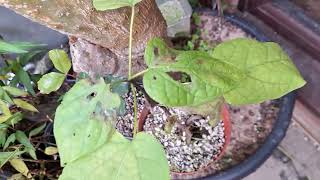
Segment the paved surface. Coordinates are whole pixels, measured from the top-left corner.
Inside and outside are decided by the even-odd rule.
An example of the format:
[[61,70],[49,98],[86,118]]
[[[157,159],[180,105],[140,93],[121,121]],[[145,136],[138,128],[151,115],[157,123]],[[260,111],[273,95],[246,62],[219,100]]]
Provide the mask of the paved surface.
[[279,147],[267,161],[254,173],[243,179],[246,180],[320,180],[320,147],[318,143],[314,140],[309,138],[308,135],[302,127],[297,124],[298,123],[293,122],[290,127],[285,138],[282,142]]

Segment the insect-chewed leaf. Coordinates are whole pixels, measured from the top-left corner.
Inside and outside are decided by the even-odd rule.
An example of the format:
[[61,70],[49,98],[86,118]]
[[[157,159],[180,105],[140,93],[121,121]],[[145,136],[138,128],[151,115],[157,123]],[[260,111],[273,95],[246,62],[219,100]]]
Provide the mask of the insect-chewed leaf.
[[110,141],[102,146],[94,152],[67,165],[63,171],[62,175],[60,177],[61,180],[72,179],[80,179],[93,180],[97,179],[120,180],[168,180],[170,179],[168,161],[167,161],[163,147],[153,136],[142,132],[137,134],[131,142],[121,135],[119,132],[115,132]]
[[[215,100],[217,97],[222,96],[222,94],[229,91],[238,85],[241,80],[245,77],[245,73],[241,70],[234,66],[213,58],[206,52],[194,51],[184,51],[186,52],[172,50],[165,45],[165,42],[156,38],[150,41],[147,46],[145,53],[145,60],[150,69],[145,74],[143,80],[144,88],[151,98],[160,103],[169,106],[194,106]],[[180,82],[174,79],[169,73],[184,73],[190,76],[191,82]]]
[[71,68],[71,62],[69,58],[67,53],[63,50],[55,49],[56,50],[52,50],[49,52],[49,56],[54,65],[55,68],[61,72],[65,74],[67,74]]
[[110,86],[105,83],[103,79],[100,79],[96,84],[92,84],[88,79],[84,79],[77,82],[65,95],[61,104],[56,111],[54,123],[54,134],[58,147],[61,160],[61,165],[63,166],[95,150],[105,143],[113,132],[112,122],[116,117],[116,111],[120,104],[120,99],[119,95],[110,92]]
[[93,6],[98,10],[105,11],[103,10],[108,10],[117,9],[123,7],[129,6],[131,7],[143,0],[93,0]]
[[221,44],[216,47],[211,54],[211,56],[229,64],[236,66],[246,72],[246,76],[237,87],[224,95],[225,98],[228,103],[239,105],[244,104],[248,104],[259,103],[266,100],[278,98],[295,89],[302,87],[305,83],[299,72],[286,54],[281,48],[280,46],[275,43],[269,42],[263,43],[250,39],[236,39],[234,40],[228,41]]

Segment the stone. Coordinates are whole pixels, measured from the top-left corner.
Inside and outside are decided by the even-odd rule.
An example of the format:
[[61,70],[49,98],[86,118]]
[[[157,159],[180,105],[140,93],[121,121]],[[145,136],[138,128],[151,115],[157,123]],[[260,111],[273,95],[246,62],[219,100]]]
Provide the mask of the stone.
[[181,35],[189,35],[190,33],[190,19],[192,14],[192,10],[191,6],[188,1],[189,0],[156,0],[156,2],[160,10],[166,21],[168,27],[167,31],[169,37],[173,37]]

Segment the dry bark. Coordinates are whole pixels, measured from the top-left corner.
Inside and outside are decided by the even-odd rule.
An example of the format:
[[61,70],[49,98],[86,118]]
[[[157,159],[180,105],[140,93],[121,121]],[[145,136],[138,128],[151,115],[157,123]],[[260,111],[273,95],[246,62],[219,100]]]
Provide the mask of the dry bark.
[[[95,10],[92,5],[92,0],[0,0],[0,5],[7,7],[28,18],[56,30],[74,37],[71,43],[73,47],[72,51],[81,54],[73,54],[73,61],[84,67],[92,66],[91,73],[95,72],[94,64],[109,64],[106,68],[108,72],[112,72],[118,74],[125,74],[126,68],[120,68],[126,65],[126,60],[129,31],[129,25],[131,10],[130,8],[122,8],[115,10],[100,12]],[[144,0],[136,6],[136,14],[134,24],[133,36],[134,40],[133,48],[133,52],[136,58],[135,71],[139,70],[143,68],[143,62],[141,56],[148,40],[153,37],[166,37],[166,24],[154,0]],[[100,63],[93,63],[93,58],[99,58]],[[101,52],[103,53],[98,55],[93,53],[98,53]],[[115,62],[113,66],[109,62]],[[82,70],[75,68],[76,71]],[[89,46],[91,50],[86,49]],[[101,49],[101,46],[107,50]],[[77,39],[81,39],[79,43]],[[142,67],[138,67],[140,63]],[[109,54],[111,56],[105,56]]]

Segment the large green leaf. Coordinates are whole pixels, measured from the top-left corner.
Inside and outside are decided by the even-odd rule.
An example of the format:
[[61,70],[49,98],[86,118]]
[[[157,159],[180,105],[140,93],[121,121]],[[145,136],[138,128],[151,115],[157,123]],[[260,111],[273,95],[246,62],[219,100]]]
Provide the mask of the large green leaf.
[[67,53],[63,50],[55,49],[56,50],[52,50],[49,52],[49,56],[54,65],[55,68],[61,72],[65,74],[67,74],[71,68],[71,62],[69,58]]
[[64,81],[65,79],[65,75],[60,73],[52,72],[43,76],[38,82],[38,88],[42,94],[48,94],[59,89]]
[[108,85],[101,78],[96,84],[92,84],[89,80],[84,79],[77,82],[65,95],[61,104],[56,111],[54,123],[54,133],[61,159],[61,165],[63,166],[97,149],[107,141],[109,136],[113,132],[111,123],[116,117],[116,110],[120,104],[120,97],[116,94],[110,93],[110,86]]
[[[147,46],[145,53],[145,60],[150,69],[145,74],[143,80],[144,87],[146,91],[155,101],[168,106],[194,106],[215,100],[218,97],[236,87],[245,76],[244,72],[236,67],[222,61],[212,58],[208,53],[197,51],[193,51],[179,52],[168,48],[162,40],[156,38],[150,41]],[[174,72],[185,73],[190,76],[192,82],[180,82],[173,79],[168,73],[172,73]]]
[[117,9],[123,7],[129,6],[131,7],[143,0],[93,0],[93,6],[98,10],[105,11],[103,10],[108,10]]
[[229,103],[238,105],[243,104],[259,103],[268,99],[273,99],[278,98],[293,90],[302,87],[305,83],[305,82],[296,68],[284,51],[282,50],[280,46],[273,42],[262,43],[255,40],[247,39],[235,39],[218,45],[211,54],[214,57],[227,63],[238,67],[246,72],[246,78],[241,81],[240,85],[224,95],[225,98]]
[[151,135],[144,133],[138,133],[135,138],[131,142],[124,137],[119,133],[114,133],[110,141],[94,152],[67,165],[63,171],[62,175],[60,176],[60,180],[70,180],[72,179],[77,180],[81,179],[90,180],[102,179],[115,180],[170,180],[168,163],[162,145]]

